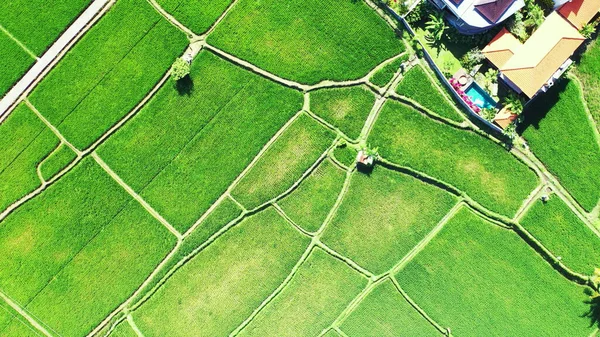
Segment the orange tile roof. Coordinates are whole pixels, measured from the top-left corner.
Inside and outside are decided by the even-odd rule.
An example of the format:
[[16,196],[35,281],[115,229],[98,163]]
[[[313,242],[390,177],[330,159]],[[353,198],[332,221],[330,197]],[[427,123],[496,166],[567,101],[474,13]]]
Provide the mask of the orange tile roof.
[[[499,62],[500,57],[494,54],[493,50],[498,49],[500,39],[484,49],[484,54],[493,62],[504,63],[498,67],[502,73],[516,85],[530,98],[536,94],[560,67],[575,51],[581,45],[585,39],[573,26],[556,12],[553,12],[525,43],[516,48],[514,41],[504,43],[512,46],[510,50],[515,54],[505,62]],[[503,34],[501,38],[505,41],[512,41]]]
[[505,28],[503,28],[482,51],[482,52],[496,67],[501,68],[515,53],[523,44],[515,37]]
[[585,25],[589,23],[593,18],[600,10],[600,0],[572,0],[564,5],[559,9],[560,14],[561,14],[578,29],[580,29]]

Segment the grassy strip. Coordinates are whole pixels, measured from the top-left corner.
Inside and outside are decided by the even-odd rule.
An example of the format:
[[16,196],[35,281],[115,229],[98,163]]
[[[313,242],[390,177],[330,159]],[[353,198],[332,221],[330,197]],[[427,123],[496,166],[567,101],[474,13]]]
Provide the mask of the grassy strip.
[[130,199],[130,196],[90,159],[86,159],[59,181],[34,199],[19,208],[4,219],[0,228],[0,256],[4,257],[0,262],[0,288],[21,304],[28,303],[42,288],[46,286],[65,265],[105,227]]
[[563,185],[581,205],[585,210],[590,211],[597,205],[600,198],[600,147],[597,142],[591,124],[588,119],[579,90],[578,83],[566,80],[554,86],[548,94],[542,99],[537,99],[527,108],[525,125],[530,125],[524,130],[523,135],[527,140],[531,149],[552,173],[556,175]]
[[590,46],[582,56],[580,62],[576,68],[575,66],[575,72],[582,83],[584,92],[584,96],[593,117],[596,123],[596,127],[600,130],[600,79],[597,74],[600,74],[600,43],[597,38],[591,42]]
[[600,267],[600,238],[583,223],[577,217],[558,197],[554,197],[545,204],[539,201],[531,208],[521,222],[525,228],[545,246],[557,256],[561,257],[562,262],[574,270],[584,274],[591,275],[596,267]]
[[377,275],[384,273],[389,270],[419,242],[448,212],[457,201],[455,197],[443,191],[409,176],[400,174],[377,166],[369,176],[358,172],[353,175],[349,190],[331,223],[324,232],[322,241],[335,250]]
[[451,326],[453,334],[465,336],[545,335],[576,336],[588,336],[592,330],[588,318],[582,316],[586,311],[584,289],[573,284],[557,273],[514,233],[488,223],[464,208],[452,219],[423,251],[395,276],[407,293],[430,315],[444,326]]
[[110,337],[138,337],[138,336],[133,330],[129,324],[125,319],[124,321],[120,323],[110,335]]
[[302,113],[270,147],[251,170],[241,179],[239,183],[232,191],[232,196],[248,209],[252,209],[284,192],[315,162],[332,142],[334,138],[333,134],[309,117]]
[[408,166],[451,184],[463,191],[489,209],[505,215],[513,215],[520,207],[523,201],[538,183],[534,172],[507,152],[504,148],[472,132],[456,129],[434,121],[406,106],[396,102],[388,102],[384,107],[374,128],[370,141],[374,147],[378,145],[381,155],[385,158],[404,166]]
[[0,97],[3,97],[6,92],[23,76],[30,67],[34,64],[35,60],[16,43],[5,34],[0,31]]
[[438,88],[439,81],[432,82],[425,69],[422,66],[418,65],[408,71],[396,89],[397,93],[413,100],[428,109],[442,117],[448,118],[455,121],[462,122],[463,120],[456,109],[453,105]]
[[91,2],[91,0],[57,0],[52,2],[52,6],[48,6],[47,0],[12,0],[0,2],[0,23],[13,35],[24,44],[38,56],[42,54],[76,18]]
[[362,86],[325,89],[318,90],[310,93],[311,111],[339,129],[352,139],[355,139],[359,137],[364,124],[375,102],[375,96],[369,89]]
[[87,334],[120,304],[130,296],[175,245],[176,238],[137,203],[132,201],[88,244],[53,279],[35,298],[27,307],[31,312],[65,336],[82,336]]
[[404,51],[405,47],[383,20],[362,1],[342,0],[328,0],[286,1],[268,0],[259,2],[252,0],[240,0],[212,35],[208,37],[208,42],[261,68],[285,78],[308,84],[314,84],[326,79],[339,81],[361,78],[379,63]]
[[341,189],[345,179],[345,173],[327,159],[291,194],[278,203],[288,216],[297,224],[309,232],[316,232],[320,227],[337,199],[337,194]]
[[62,143],[57,150],[48,157],[45,161],[41,163],[40,168],[42,176],[46,181],[49,180],[62,170],[76,158],[76,154],[67,146]]
[[409,59],[410,55],[407,52],[375,73],[369,80],[373,84],[380,87],[385,87],[394,77],[394,76],[399,69],[401,65]]
[[[106,15],[65,57],[60,63],[40,84],[32,94],[30,100],[76,147],[82,149],[87,147],[134,107],[166,72],[174,60],[183,50],[187,44],[185,36],[158,15],[145,0],[124,0],[117,3]],[[69,86],[69,90],[65,90],[65,86]]]
[[154,296],[133,314],[139,328],[149,335],[171,336],[175,337],[192,335],[221,336],[226,335],[236,328],[285,278],[308,245],[308,241],[302,237],[271,208],[247,219],[226,233],[180,269],[169,280]]
[[341,329],[350,336],[379,337],[388,337],[401,336],[407,334],[414,336],[440,336],[439,331],[434,327],[415,310],[403,297],[395,288],[393,284],[389,280],[382,283],[375,288],[367,296],[342,324]]
[[172,15],[181,23],[197,34],[201,34],[207,31],[233,1],[234,0],[157,0],[161,7]]
[[351,300],[366,286],[367,280],[343,263],[324,252],[320,249],[316,248],[302,265],[284,290],[257,315],[253,321],[241,331],[240,336],[292,336],[316,336],[332,322],[344,309]]
[[109,166],[146,199],[153,207],[179,230],[185,231],[210,207],[252,160],[269,140],[302,106],[302,95],[258,76],[244,71],[207,52],[202,52],[197,59],[192,68],[193,90],[187,95],[180,95],[176,88],[168,86],[163,87],[150,103],[129,123],[115,134],[99,151]]

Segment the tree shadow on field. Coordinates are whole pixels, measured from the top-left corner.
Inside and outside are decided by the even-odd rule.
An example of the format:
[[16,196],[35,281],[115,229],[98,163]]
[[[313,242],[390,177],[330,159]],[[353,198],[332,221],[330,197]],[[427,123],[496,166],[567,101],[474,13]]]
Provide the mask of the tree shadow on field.
[[589,311],[582,316],[590,319],[590,327],[597,326],[595,327],[600,327],[600,296],[596,293],[590,289],[586,289],[585,292],[590,298],[583,303],[589,305]]
[[190,96],[193,91],[194,86],[194,82],[193,81],[189,75],[186,75],[186,76],[177,81],[176,80],[175,87],[176,89],[181,96],[185,95]]

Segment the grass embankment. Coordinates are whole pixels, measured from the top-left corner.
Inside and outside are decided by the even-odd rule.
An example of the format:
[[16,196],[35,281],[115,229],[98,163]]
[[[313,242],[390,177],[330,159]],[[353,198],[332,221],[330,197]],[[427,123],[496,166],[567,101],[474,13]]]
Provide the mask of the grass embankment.
[[406,50],[403,43],[379,16],[362,1],[342,0],[329,0],[285,1],[269,0],[263,1],[243,0],[238,2],[225,19],[208,39],[209,43],[256,65],[261,68],[285,78],[308,84],[314,84],[324,80],[346,80],[362,78],[379,63]]
[[106,142],[98,151],[107,164],[176,228],[183,231],[189,228],[219,197],[274,135],[302,106],[302,95],[235,66],[207,52],[203,52],[193,61],[190,86],[194,88],[187,94],[182,94],[172,85],[165,85],[146,106],[128,123]]
[[328,160],[325,160],[309,177],[305,179],[295,191],[280,202],[278,203],[285,212],[297,225],[310,232],[315,232],[320,228],[335,202],[342,188],[345,178],[345,173]]
[[303,173],[310,168],[333,142],[335,135],[316,121],[306,115],[301,114],[268,149],[260,159],[242,179],[232,192],[233,197],[248,209],[252,209],[288,190],[296,181],[300,179]]
[[207,31],[233,1],[233,0],[157,0],[161,7],[172,15],[182,24],[197,34],[201,34]]
[[58,148],[47,157],[40,165],[40,171],[43,178],[47,181],[53,177],[74,160],[76,159],[76,154],[67,146],[61,143]]
[[290,282],[279,295],[262,310],[249,325],[243,329],[239,336],[317,336],[324,329],[328,327],[352,300],[367,285],[367,280],[344,263],[329,255],[320,249],[316,248],[298,270]]
[[523,136],[528,142],[532,151],[560,181],[563,186],[569,191],[585,210],[590,211],[597,205],[600,198],[600,146],[595,134],[593,127],[587,116],[578,84],[573,81],[565,80],[555,86],[541,98],[535,100],[526,110],[528,127],[523,131]]
[[557,256],[560,256],[563,263],[575,271],[584,274],[591,275],[596,267],[600,267],[600,238],[577,217],[571,210],[559,197],[553,197],[545,204],[539,201],[528,211],[526,215],[521,221],[524,227],[546,247]]
[[154,86],[169,68],[177,56],[182,53],[188,42],[185,35],[160,16],[149,3],[143,0],[120,0],[111,9],[65,56],[31,94],[30,100],[43,115],[48,118],[73,145],[80,149],[86,148],[131,110]]
[[67,175],[39,196],[22,206],[4,220],[0,229],[0,255],[7,257],[0,261],[0,284],[2,289],[41,320],[63,335],[85,335],[133,292],[174,244],[175,239],[159,222],[155,220],[101,169],[91,159],[87,159]]
[[585,302],[584,288],[570,282],[557,272],[513,232],[490,224],[463,208],[442,230],[396,277],[403,288],[419,306],[441,325],[450,327],[456,336],[505,336],[509,335],[548,336],[588,336],[593,329],[590,325],[590,320],[584,316],[588,308]]
[[384,107],[371,134],[370,143],[374,146],[378,146],[381,156],[393,162],[418,170],[452,185],[466,193],[487,208],[505,215],[514,215],[523,202],[538,183],[536,174],[499,145],[470,131],[459,130],[435,121],[402,104],[395,102],[388,102]]
[[370,112],[374,106],[375,100],[375,96],[369,89],[362,86],[350,87],[317,90],[310,93],[311,111],[322,118],[329,123],[336,127],[353,140],[358,138]]
[[187,263],[141,307],[133,314],[137,324],[145,334],[155,336],[224,336],[230,333],[250,315],[285,279],[308,245],[309,240],[303,237],[281,218],[274,209],[269,209],[247,219],[229,231]]
[[5,209],[14,202],[39,187],[41,183],[36,171],[37,165],[59,144],[59,140],[26,105],[20,104],[0,126],[0,211]]
[[374,288],[353,312],[349,316],[342,324],[341,330],[349,336],[380,337],[391,337],[407,335],[414,336],[440,336],[439,331],[414,309],[397,290],[392,283],[388,280]]
[[417,65],[409,70],[396,88],[396,92],[401,95],[411,99],[432,112],[440,116],[456,121],[461,122],[464,120],[451,100],[443,93],[439,90],[444,90],[438,80],[432,81],[421,65]]
[[600,43],[598,38],[597,38],[591,42],[590,46],[582,56],[580,62],[574,70],[576,75],[581,81],[583,86],[584,96],[594,120],[596,124],[596,128],[600,131],[600,77],[597,75],[600,74]]
[[453,196],[435,187],[425,184],[414,178],[378,167],[369,175],[355,173],[352,177],[349,189],[335,216],[324,232],[322,241],[341,254],[349,257],[364,268],[377,275],[381,274],[389,270],[405,256],[444,216],[457,201]]

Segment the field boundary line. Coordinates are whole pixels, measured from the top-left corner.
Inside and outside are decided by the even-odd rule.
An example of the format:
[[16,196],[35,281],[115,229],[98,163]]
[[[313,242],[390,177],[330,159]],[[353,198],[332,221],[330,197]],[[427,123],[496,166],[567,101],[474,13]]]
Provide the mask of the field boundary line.
[[247,212],[248,210],[238,201],[229,193],[227,193],[227,197],[233,202],[243,211]]
[[90,333],[88,333],[87,337],[95,336],[102,329],[119,313],[126,309],[134,297],[135,298],[146,287],[164,266],[178,251],[181,246],[182,242],[181,240],[178,240],[174,248],[170,251],[150,274],[142,284],[137,288],[135,292],[120,305],[103,319]]
[[445,329],[438,323],[434,320],[405,292],[400,285],[394,276],[390,274],[390,279],[396,289],[407,302],[425,319],[441,333],[446,336],[450,336],[449,329]]
[[596,122],[592,114],[586,99],[585,98],[584,88],[583,84],[580,79],[575,75],[573,74],[568,77],[577,83],[579,97],[584,107],[588,121],[593,132],[597,143],[600,150],[600,125],[596,125]]
[[513,220],[516,222],[520,222],[521,220],[528,212],[537,200],[537,198],[547,186],[546,183],[542,183],[536,187],[524,201],[521,207],[517,212]]
[[0,23],[0,31],[1,31],[12,40],[30,56],[37,62],[40,58],[28,48],[24,43],[19,40],[2,25]]
[[357,263],[351,259],[341,254],[328,246],[324,243],[318,238],[315,238],[316,246],[321,249],[326,253],[331,256],[339,260],[347,265],[356,271],[363,276],[368,280],[372,280],[377,277],[372,273],[366,269],[362,267]]
[[[414,100],[408,97],[402,95],[395,92],[391,92],[389,97],[393,100],[404,105],[409,107],[415,110],[426,117],[440,123],[442,123],[460,130],[473,132],[475,130],[467,120],[465,120],[461,123],[442,116],[421,105],[421,104]],[[462,112],[459,116],[463,117]]]
[[309,109],[310,110],[305,110],[306,114],[316,122],[320,124],[324,127],[330,130],[348,142],[353,144],[357,144],[359,142],[356,140],[351,138],[338,128],[323,119],[319,116],[317,115]]
[[137,336],[140,337],[145,337],[144,335],[134,321],[134,320],[131,314],[128,314],[126,319],[129,325]]
[[187,35],[189,39],[194,39],[198,37],[192,30],[187,27],[177,20],[174,16],[169,13],[156,2],[156,0],[147,0],[147,1],[163,19],[167,20],[169,23]]
[[337,327],[333,327],[332,330],[333,330],[337,333],[342,337],[348,337],[348,335],[344,332],[342,332],[344,331],[340,329],[342,328],[335,326]]
[[44,163],[51,157],[61,149],[64,144],[63,142],[59,140],[59,144],[36,165],[36,173],[41,182],[41,186],[42,185],[46,184],[46,181],[41,172],[41,168]]
[[327,215],[320,227],[315,234],[316,237],[320,239],[327,226],[333,219],[344,199],[349,189],[354,171],[354,167],[350,167],[346,172],[346,176],[342,188],[339,193],[334,204]]
[[[20,306],[17,302],[13,301],[10,297],[0,290],[0,298],[7,304],[16,312],[20,315],[25,319],[26,319],[29,324],[48,337],[55,337],[45,329],[42,324],[49,327],[48,325],[40,321],[40,322],[33,318],[25,308]],[[55,332],[57,331],[52,330]]]
[[[13,314],[9,309],[2,305],[0,305],[0,309],[4,310],[12,319],[17,321],[19,322],[26,327],[37,336],[42,336],[39,331],[36,330],[29,324],[25,322],[23,317],[19,315]],[[4,329],[0,329],[0,332],[5,331],[7,325]],[[10,320],[9,323],[10,325]]]
[[69,147],[78,157],[82,157],[82,152],[71,144],[60,132],[56,127],[52,125],[27,98],[24,101],[25,103],[38,117],[60,140],[63,143]]
[[168,230],[174,235],[176,236],[178,241],[180,241],[183,239],[183,235],[180,233],[166,220],[155,210],[139,195],[116,174],[100,157],[97,152],[93,152],[91,155],[98,164],[132,197],[151,215],[158,221]]
[[234,180],[226,190],[211,206],[182,236],[186,237],[191,234],[210,213],[216,208],[219,203],[229,195],[241,180],[256,164],[264,154],[270,147],[288,128],[302,113],[302,110],[300,110],[281,127],[261,149],[248,165],[244,169]]
[[0,123],[2,123],[14,109],[37,85],[56,65],[66,54],[93,26],[115,4],[116,0],[94,0],[53,43],[44,53],[37,62],[27,72],[6,94],[0,101]]
[[300,233],[300,234],[312,239],[314,237],[314,233],[311,233],[307,231],[300,226],[287,215],[277,202],[274,202],[272,205],[281,217],[296,230]]
[[432,241],[443,228],[455,215],[463,206],[463,201],[461,200],[454,205],[448,212],[428,234],[415,246],[393,267],[387,272],[385,274],[392,276],[397,273],[401,270],[409,263]]
[[368,280],[367,284],[348,304],[340,313],[334,320],[331,325],[325,328],[321,331],[321,335],[325,333],[329,330],[338,327],[343,324],[343,322],[360,304],[372,291],[374,288],[385,280],[385,277],[377,280]]
[[236,329],[231,332],[229,336],[235,336],[239,334],[245,327],[249,325],[260,312],[272,301],[280,294],[291,281],[294,277],[299,269],[301,267],[311,254],[315,246],[314,241],[311,241],[307,247],[307,248],[293,267],[290,272],[280,285],[251,313],[249,317],[244,320]]
[[233,8],[238,2],[237,0],[233,0],[226,9],[209,28],[208,30],[200,35],[199,38],[204,39],[206,39],[216,28],[225,18]]

